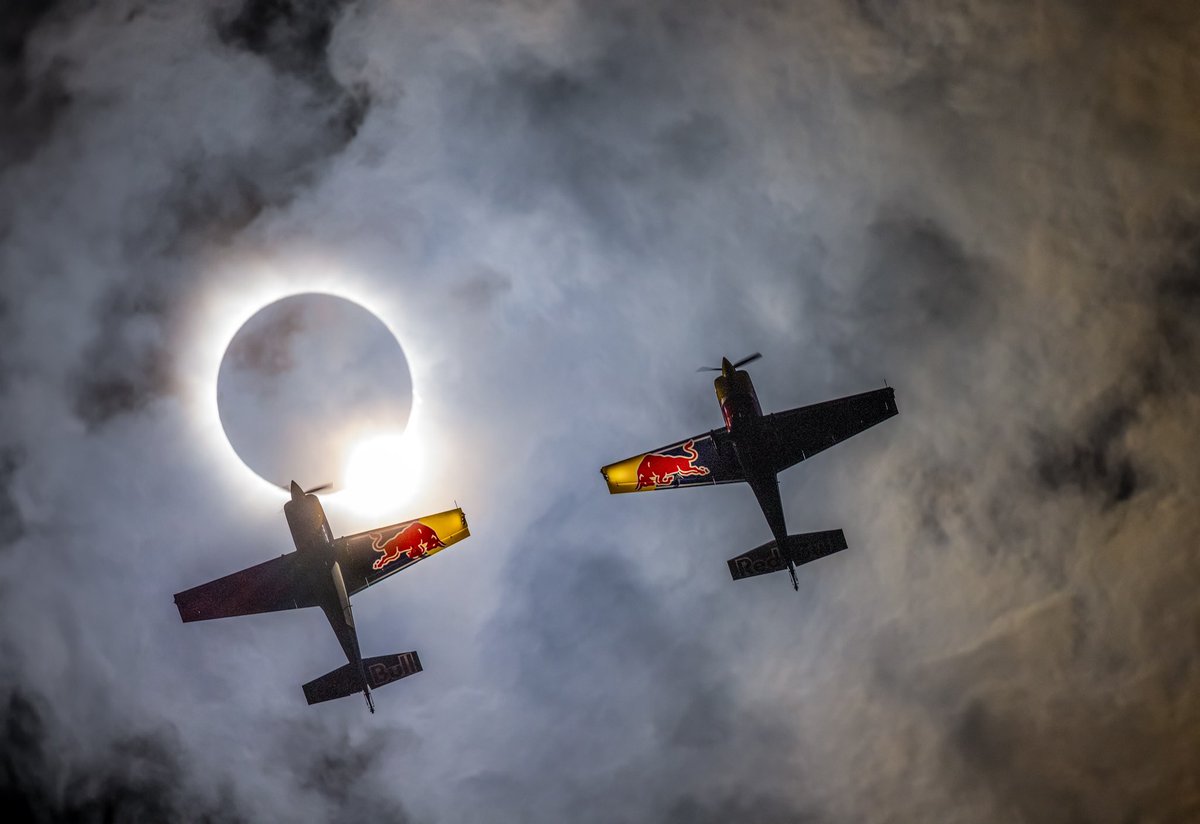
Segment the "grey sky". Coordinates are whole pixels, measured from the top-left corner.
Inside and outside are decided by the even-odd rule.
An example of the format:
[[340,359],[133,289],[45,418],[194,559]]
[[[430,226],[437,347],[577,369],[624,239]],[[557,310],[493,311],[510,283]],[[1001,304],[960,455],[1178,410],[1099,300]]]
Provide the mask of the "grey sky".
[[[0,314],[0,702],[5,718],[0,788],[44,818],[343,820],[361,816],[449,822],[1174,822],[1199,817],[1200,670],[1197,431],[1200,25],[1187,3],[1014,3],[252,2],[17,5],[0,28]],[[247,482],[203,421],[208,342],[252,296],[337,282],[375,309],[405,345],[426,443],[423,487],[376,518],[328,507],[338,534],[462,503],[474,536],[354,601],[365,653],[419,649],[427,671],[379,692],[375,717],[353,699],[309,709],[298,685],[338,665],[339,650],[321,615],[311,611],[182,626],[170,594],[289,549],[280,499]],[[784,474],[781,486],[791,531],[844,527],[851,550],[805,569],[798,598],[777,575],[732,584],[723,561],[769,537],[748,488],[608,497],[598,466],[719,425],[710,381],[694,367],[762,350],[754,379],[767,412],[891,383],[902,415]]]

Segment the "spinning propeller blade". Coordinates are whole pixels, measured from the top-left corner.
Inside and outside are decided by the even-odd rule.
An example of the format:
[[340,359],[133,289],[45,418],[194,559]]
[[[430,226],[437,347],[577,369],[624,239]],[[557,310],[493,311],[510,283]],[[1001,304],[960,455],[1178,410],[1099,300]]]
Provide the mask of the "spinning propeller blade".
[[331,482],[316,486],[305,490],[300,488],[296,482],[292,481],[290,486],[281,486],[285,491],[289,491],[294,499],[300,498],[308,494],[312,494],[333,488],[333,483]]
[[[733,368],[736,369],[759,359],[762,357],[762,353],[756,352],[732,364]],[[696,372],[714,371],[718,372],[722,371],[722,367],[699,367]]]

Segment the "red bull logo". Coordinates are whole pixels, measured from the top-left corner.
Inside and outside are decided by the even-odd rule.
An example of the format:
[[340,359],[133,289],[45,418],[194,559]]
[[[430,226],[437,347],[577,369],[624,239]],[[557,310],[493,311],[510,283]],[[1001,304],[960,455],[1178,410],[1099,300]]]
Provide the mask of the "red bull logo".
[[693,440],[689,440],[680,447],[684,455],[672,455],[660,453],[653,453],[643,456],[637,470],[637,490],[675,484],[681,476],[701,476],[709,474],[709,469],[703,466],[695,466],[699,456],[695,449]]
[[392,537],[385,540],[383,533],[370,533],[373,549],[383,555],[372,563],[372,569],[381,570],[393,562],[403,557],[416,561],[434,549],[445,547],[434,530],[417,520],[396,532]]

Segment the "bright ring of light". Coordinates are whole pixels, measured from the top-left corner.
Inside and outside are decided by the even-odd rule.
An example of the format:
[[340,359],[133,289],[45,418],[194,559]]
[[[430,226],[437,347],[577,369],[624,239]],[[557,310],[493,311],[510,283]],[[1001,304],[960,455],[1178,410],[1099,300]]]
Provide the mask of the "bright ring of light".
[[[281,501],[287,494],[256,474],[239,458],[222,428],[217,403],[217,376],[227,347],[240,328],[263,307],[292,295],[311,292],[324,293],[357,303],[380,319],[399,342],[386,305],[368,295],[363,285],[332,266],[316,264],[289,265],[285,276],[278,268],[259,262],[240,262],[236,268],[217,273],[207,291],[194,297],[179,368],[185,394],[198,435],[197,445],[215,465],[214,470],[233,494],[252,501],[265,494]],[[401,343],[406,354],[413,383],[412,409],[404,432],[381,432],[363,439],[351,452],[345,474],[346,488],[322,497],[326,502],[344,506],[364,515],[387,511],[412,496],[424,462],[421,446],[424,420],[419,392],[421,358]]]

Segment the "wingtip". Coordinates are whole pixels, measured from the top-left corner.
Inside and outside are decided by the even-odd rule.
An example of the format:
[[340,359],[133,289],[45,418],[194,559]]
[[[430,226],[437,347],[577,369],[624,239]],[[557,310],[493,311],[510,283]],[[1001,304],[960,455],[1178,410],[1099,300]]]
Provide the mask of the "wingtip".
[[183,604],[180,604],[177,597],[175,603],[182,623],[189,623],[197,619],[196,618],[193,610],[186,609]]

